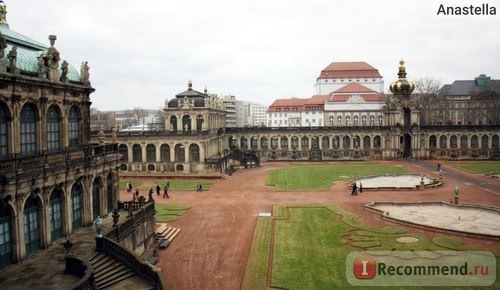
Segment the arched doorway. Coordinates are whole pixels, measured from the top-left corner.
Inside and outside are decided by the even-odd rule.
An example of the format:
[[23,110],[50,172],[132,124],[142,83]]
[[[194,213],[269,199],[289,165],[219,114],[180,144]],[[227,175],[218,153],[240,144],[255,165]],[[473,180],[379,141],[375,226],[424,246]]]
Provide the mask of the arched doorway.
[[73,231],[81,227],[82,225],[82,210],[83,206],[82,197],[82,192],[81,185],[79,184],[75,184],[72,186],[71,193],[71,207],[72,229]]
[[406,133],[400,137],[400,147],[402,150],[402,157],[406,158],[408,157],[412,157],[412,145],[411,147],[412,142],[412,138],[410,134]]
[[184,163],[185,161],[185,146],[181,144],[176,144],[174,148],[175,156],[175,162]]
[[24,209],[24,234],[25,240],[26,254],[29,255],[40,249],[41,244],[40,241],[40,207],[38,199],[34,195],[29,197],[25,204]]
[[51,241],[55,241],[61,237],[63,233],[63,194],[62,190],[57,186],[52,192],[50,198],[49,207],[50,205],[50,213],[51,235]]
[[12,237],[13,236],[12,229],[13,229],[12,224],[12,215],[10,206],[3,199],[0,203],[0,269],[1,269],[13,263],[12,254],[13,250],[13,246]]

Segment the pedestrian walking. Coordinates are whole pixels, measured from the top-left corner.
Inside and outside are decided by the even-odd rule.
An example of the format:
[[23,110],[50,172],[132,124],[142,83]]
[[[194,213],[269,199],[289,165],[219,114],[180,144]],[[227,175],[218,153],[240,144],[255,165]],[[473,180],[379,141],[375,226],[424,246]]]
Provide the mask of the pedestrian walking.
[[166,184],[164,187],[164,191],[163,198],[167,198],[168,199],[169,198],[168,191],[168,187]]
[[130,192],[128,193],[132,192],[132,185],[130,181],[127,183],[127,192]]
[[160,196],[161,187],[158,185],[156,187],[157,196]]
[[356,183],[353,183],[352,188],[351,196],[357,195],[357,187]]
[[362,187],[362,183],[360,182],[359,188],[359,192],[362,193],[363,188]]
[[134,200],[138,201],[139,197],[139,191],[140,190],[136,189],[135,196]]
[[441,165],[438,161],[437,166],[437,171],[439,172],[441,169]]

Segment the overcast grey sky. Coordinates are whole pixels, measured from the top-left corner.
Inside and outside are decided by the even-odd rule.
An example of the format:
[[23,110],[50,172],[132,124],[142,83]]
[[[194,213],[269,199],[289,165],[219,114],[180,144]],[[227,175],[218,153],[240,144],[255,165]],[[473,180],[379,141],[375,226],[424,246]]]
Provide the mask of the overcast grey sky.
[[211,93],[236,95],[237,99],[269,105],[277,98],[310,97],[315,93],[314,84],[321,70],[333,61],[365,61],[377,68],[384,77],[386,87],[397,78],[398,60],[404,58],[409,80],[429,76],[441,79],[444,84],[457,79],[471,79],[483,72],[496,79],[500,79],[500,16],[436,16],[440,4],[475,4],[488,3],[500,10],[500,0],[438,1],[421,1],[309,0],[305,1],[279,0],[215,0],[209,1],[187,0],[152,0],[142,1],[120,0],[28,0],[4,0],[7,6],[7,19],[11,29],[46,44],[49,33],[57,35],[56,46],[62,57],[78,68],[82,60],[89,61],[92,85],[97,91],[90,96],[94,107],[100,110],[143,108],[158,108],[178,93],[186,89],[188,80],[192,79],[194,89],[202,92],[205,85]]

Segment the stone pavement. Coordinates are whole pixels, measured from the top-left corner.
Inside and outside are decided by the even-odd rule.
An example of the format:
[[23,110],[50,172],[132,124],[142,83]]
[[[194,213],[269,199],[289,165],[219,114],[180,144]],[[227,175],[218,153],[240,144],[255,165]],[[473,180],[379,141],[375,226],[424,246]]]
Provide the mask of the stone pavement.
[[[375,188],[411,188],[415,188],[420,185],[421,178],[420,175],[410,174],[403,174],[399,175],[384,175],[373,177],[360,178],[355,180],[359,187],[359,182],[361,182],[364,189]],[[427,176],[424,176],[424,185],[432,184],[433,180]]]
[[[67,239],[63,238],[57,241],[46,250],[41,250],[31,256],[20,265],[13,265],[0,272],[0,289],[18,290],[35,289],[48,289],[52,290],[61,289],[70,289],[80,278],[76,276],[65,274],[65,261],[64,257],[66,251],[63,245]],[[79,229],[68,238],[74,243],[71,252],[75,255],[83,259],[88,260],[96,255],[95,248],[95,239],[96,233],[94,225]],[[145,289],[150,288],[150,284],[135,275],[133,279],[127,279],[115,287],[107,289]],[[103,219],[103,233],[108,232],[112,226],[112,215]]]

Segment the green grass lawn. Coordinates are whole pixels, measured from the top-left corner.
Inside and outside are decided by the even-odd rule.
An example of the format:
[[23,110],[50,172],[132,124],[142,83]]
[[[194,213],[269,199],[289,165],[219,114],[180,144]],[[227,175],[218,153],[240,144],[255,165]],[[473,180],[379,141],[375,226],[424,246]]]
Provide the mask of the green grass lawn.
[[203,180],[198,181],[188,180],[171,180],[165,181],[167,180],[163,181],[156,182],[162,189],[162,191],[164,187],[169,181],[169,190],[184,190],[188,191],[195,190],[198,183],[201,183],[203,190],[207,190],[213,186],[215,182]]
[[371,164],[370,165],[353,162],[347,163],[343,162],[332,165],[326,165],[304,166],[287,168],[271,170],[268,174],[266,181],[266,185],[274,186],[276,190],[328,190],[334,181],[341,180],[347,180],[364,176],[383,174],[398,174],[411,173],[411,171],[401,166],[394,166]]
[[496,173],[500,172],[500,162],[492,162],[490,163],[482,163],[484,164],[478,163],[471,164],[463,163],[457,164],[455,167],[462,170],[472,173],[476,173],[480,174],[489,173],[491,172]]
[[[392,250],[409,251],[429,251],[429,255],[448,250],[489,250],[463,246],[461,241],[453,237],[440,235],[430,240],[423,234],[409,233],[402,228],[395,226],[379,228],[367,225],[362,222],[354,215],[335,206],[309,205],[305,206],[274,206],[273,211],[273,217],[260,217],[258,220],[243,282],[242,289],[268,289],[269,262],[272,266],[270,281],[270,286],[288,289],[339,289],[360,288],[351,286],[346,279],[346,258],[349,253],[363,249],[378,251]],[[498,260],[496,268],[497,278],[495,283],[491,288],[497,290],[500,286],[499,278],[500,272],[499,262],[500,251],[493,251]],[[418,238],[419,242],[408,244],[399,243],[395,239],[402,236],[409,236]],[[392,287],[390,289],[423,289],[423,287]],[[451,289],[468,289],[468,287],[455,287]],[[436,287],[430,289],[441,289]]]
[[190,208],[184,205],[174,204],[163,204],[155,203],[155,208],[157,212],[156,214],[156,218],[158,222],[169,222],[173,221],[177,219],[185,213],[185,211],[189,209]]

